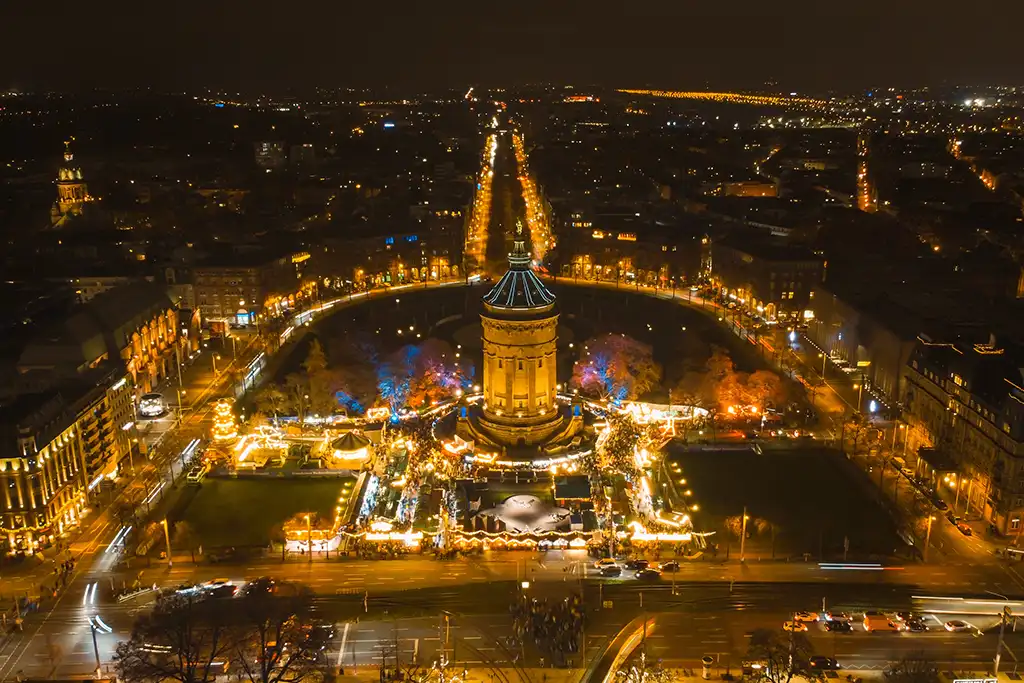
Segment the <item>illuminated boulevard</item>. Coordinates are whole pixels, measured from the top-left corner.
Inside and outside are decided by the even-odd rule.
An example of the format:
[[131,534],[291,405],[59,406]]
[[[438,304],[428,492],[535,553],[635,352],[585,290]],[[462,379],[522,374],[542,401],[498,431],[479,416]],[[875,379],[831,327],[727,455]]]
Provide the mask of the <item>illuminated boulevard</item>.
[[[442,610],[454,615],[450,648],[458,665],[478,669],[532,669],[542,664],[537,651],[511,652],[512,625],[507,606],[520,590],[555,596],[582,589],[588,616],[585,651],[572,657],[593,659],[627,622],[644,613],[658,614],[649,636],[649,652],[672,666],[696,667],[701,656],[711,655],[723,665],[736,666],[746,648],[746,636],[754,628],[778,629],[793,611],[839,608],[857,615],[868,609],[924,613],[930,632],[868,635],[856,626],[853,635],[832,635],[813,624],[808,635],[818,653],[839,658],[846,669],[878,669],[909,651],[924,651],[944,663],[985,668],[996,650],[997,613],[1005,606],[1020,610],[1014,596],[1024,595],[1024,583],[1014,569],[975,554],[943,555],[944,562],[893,567],[821,567],[815,562],[682,562],[679,573],[643,583],[626,571],[620,579],[599,579],[584,551],[493,553],[446,562],[424,556],[376,561],[321,556],[283,561],[272,556],[238,565],[193,564],[188,556],[172,557],[173,563],[133,559],[130,567],[123,566],[111,545],[121,528],[104,511],[88,522],[71,549],[79,564],[59,599],[25,618],[23,631],[15,630],[0,643],[0,680],[30,677],[71,677],[96,670],[90,617],[99,616],[113,631],[95,636],[103,669],[108,669],[115,643],[127,636],[134,618],[149,608],[154,597],[151,591],[118,603],[113,594],[130,585],[169,587],[224,577],[239,583],[263,575],[307,583],[316,591],[318,614],[339,624],[328,655],[351,672],[390,660],[430,662],[439,651],[438,615]],[[510,134],[500,134],[490,195],[495,198],[489,230],[475,229],[476,250],[485,238],[487,262],[503,260],[514,221],[524,215]],[[185,403],[190,409],[176,435],[163,437],[168,445],[207,431],[209,399],[227,391],[226,374],[196,373],[199,391]],[[150,491],[170,475],[177,476],[175,448],[163,447],[132,488]],[[3,599],[22,594],[37,587],[38,576],[3,577]],[[324,309],[337,309],[405,289],[399,286],[321,304]],[[947,633],[941,623],[955,615],[971,621],[985,634]],[[1004,661],[1011,662],[1024,636],[1010,631]],[[458,281],[417,285],[423,288],[465,285]],[[247,362],[256,350],[244,347],[236,362]]]

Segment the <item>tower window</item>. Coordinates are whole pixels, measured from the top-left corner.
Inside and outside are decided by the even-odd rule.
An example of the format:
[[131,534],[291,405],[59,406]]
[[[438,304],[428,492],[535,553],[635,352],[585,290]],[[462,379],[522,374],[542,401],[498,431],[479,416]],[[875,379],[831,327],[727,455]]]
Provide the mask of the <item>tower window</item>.
[[523,370],[523,362],[524,361],[520,360],[518,362],[518,368],[519,370]]
[[538,360],[538,368],[543,368],[543,358],[542,358]]
[[503,365],[503,363],[501,359],[499,359],[498,362],[498,368],[501,369],[502,369]]

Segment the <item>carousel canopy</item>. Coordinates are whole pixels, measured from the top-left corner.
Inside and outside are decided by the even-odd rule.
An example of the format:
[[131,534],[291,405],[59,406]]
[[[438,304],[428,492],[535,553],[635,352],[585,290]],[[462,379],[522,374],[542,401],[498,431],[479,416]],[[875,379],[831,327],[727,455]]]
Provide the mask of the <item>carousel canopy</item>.
[[332,442],[331,448],[336,451],[352,453],[366,449],[371,444],[370,439],[350,431],[340,437]]

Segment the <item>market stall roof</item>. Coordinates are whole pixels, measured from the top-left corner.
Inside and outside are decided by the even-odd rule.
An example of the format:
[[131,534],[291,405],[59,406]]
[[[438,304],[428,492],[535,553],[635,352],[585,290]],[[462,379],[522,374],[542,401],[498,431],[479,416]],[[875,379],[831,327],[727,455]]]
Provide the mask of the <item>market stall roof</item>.
[[350,431],[346,433],[332,442],[331,447],[334,451],[349,452],[357,452],[367,448],[370,444],[370,439],[362,435]]

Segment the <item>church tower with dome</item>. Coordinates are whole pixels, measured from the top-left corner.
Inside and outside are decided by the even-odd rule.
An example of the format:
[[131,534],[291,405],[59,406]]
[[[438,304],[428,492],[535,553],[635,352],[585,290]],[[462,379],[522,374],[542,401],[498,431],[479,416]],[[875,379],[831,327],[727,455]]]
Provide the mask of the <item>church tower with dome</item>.
[[508,257],[509,269],[483,298],[483,310],[481,314],[483,394],[481,408],[474,420],[464,422],[462,432],[470,428],[474,434],[465,434],[501,447],[536,447],[559,440],[579,430],[578,420],[568,419],[559,406],[557,396],[557,348],[559,315],[556,298],[532,270],[530,253],[526,246],[521,225],[517,225],[514,247]]
[[51,222],[54,227],[60,227],[69,217],[81,215],[85,203],[92,199],[88,192],[88,188],[80,168],[74,164],[74,156],[70,149],[73,138],[65,142],[64,161],[58,173],[57,182],[58,199],[51,210]]

